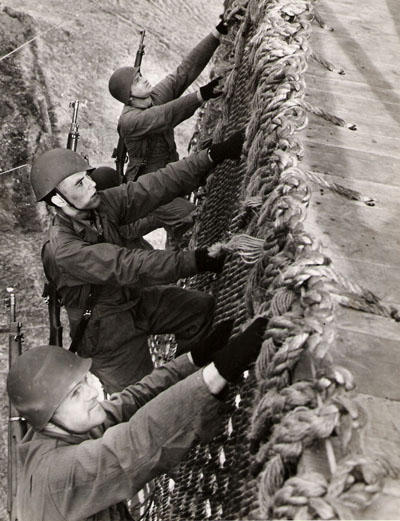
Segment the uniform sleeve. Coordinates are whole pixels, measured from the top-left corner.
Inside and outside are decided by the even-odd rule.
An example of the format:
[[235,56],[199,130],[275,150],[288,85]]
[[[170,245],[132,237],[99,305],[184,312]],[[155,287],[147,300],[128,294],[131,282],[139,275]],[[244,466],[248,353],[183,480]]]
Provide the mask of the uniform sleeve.
[[191,117],[201,104],[196,93],[191,93],[181,98],[173,100],[161,105],[156,105],[141,111],[129,111],[122,114],[119,121],[119,129],[122,136],[134,138],[142,138],[152,133],[161,132],[176,126],[183,121]]
[[140,219],[134,223],[121,226],[120,228],[120,232],[123,237],[128,240],[141,238],[145,235],[159,228],[163,228],[163,223],[159,221],[157,217],[153,215],[148,215],[150,216]]
[[191,50],[191,51],[183,60],[174,73],[170,74],[153,88],[152,97],[157,104],[162,104],[178,97],[185,91],[200,74],[208,63],[219,44],[219,40],[211,33]]
[[203,380],[201,370],[196,372],[162,392],[139,409],[129,421],[109,428],[100,439],[84,441],[77,446],[67,447],[64,453],[59,449],[49,463],[48,483],[53,502],[61,514],[71,521],[85,518],[133,495],[138,491],[150,480],[176,466],[196,442],[209,440],[218,426],[221,413],[221,402],[210,393]]
[[107,414],[107,419],[104,426],[107,428],[118,423],[128,421],[139,409],[156,396],[176,383],[193,373],[198,369],[194,364],[190,362],[186,353],[177,358],[155,369],[148,375],[136,383],[127,387],[121,392],[113,394],[110,399],[101,403]]
[[62,231],[57,235],[55,250],[55,256],[57,265],[61,272],[67,275],[69,280],[73,279],[77,283],[88,284],[128,286],[138,285],[147,286],[171,283],[188,276],[196,274],[198,270],[196,264],[194,251],[184,251],[176,252],[161,250],[132,250],[109,243],[92,244],[84,241],[69,231]]
[[108,203],[109,207],[114,209],[114,217],[120,225],[130,223],[148,215],[151,211],[171,201],[176,197],[191,193],[206,177],[213,167],[207,155],[207,151],[203,150],[174,163],[170,163],[165,167],[154,172],[143,175],[135,182],[130,182],[108,190],[101,192],[102,196]]

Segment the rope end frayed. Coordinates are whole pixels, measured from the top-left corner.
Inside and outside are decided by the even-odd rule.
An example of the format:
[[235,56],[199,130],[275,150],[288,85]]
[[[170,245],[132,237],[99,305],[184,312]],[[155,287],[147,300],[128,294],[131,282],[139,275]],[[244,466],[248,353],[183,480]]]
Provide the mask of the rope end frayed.
[[228,242],[217,242],[208,248],[208,252],[211,257],[216,257],[223,252],[233,252],[239,254],[243,262],[247,264],[254,264],[262,257],[264,250],[264,239],[261,239],[244,234],[239,234],[231,237]]

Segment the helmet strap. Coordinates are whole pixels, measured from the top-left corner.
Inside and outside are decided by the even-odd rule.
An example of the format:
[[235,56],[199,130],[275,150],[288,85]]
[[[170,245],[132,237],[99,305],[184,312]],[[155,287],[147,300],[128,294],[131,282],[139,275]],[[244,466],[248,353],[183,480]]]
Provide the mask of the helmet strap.
[[66,201],[69,206],[78,211],[88,211],[75,206],[57,187],[55,188],[54,189],[55,194],[56,193]]
[[49,423],[51,423],[57,427],[70,434],[75,435],[83,435],[86,433],[84,432],[80,432],[74,431],[70,429],[57,420],[56,420],[52,417],[49,421]]

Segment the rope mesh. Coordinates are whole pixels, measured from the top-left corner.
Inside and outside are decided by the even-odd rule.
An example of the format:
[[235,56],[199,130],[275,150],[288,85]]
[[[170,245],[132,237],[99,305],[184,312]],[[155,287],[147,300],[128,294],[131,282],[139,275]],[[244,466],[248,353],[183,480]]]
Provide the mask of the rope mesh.
[[[249,519],[350,519],[354,508],[366,507],[381,490],[384,476],[394,473],[383,455],[362,456],[362,430],[367,418],[352,392],[353,382],[350,372],[331,363],[329,351],[335,341],[335,315],[337,306],[343,305],[397,319],[399,312],[382,303],[379,298],[335,272],[303,227],[310,195],[309,183],[316,183],[345,197],[372,203],[369,197],[326,181],[317,172],[304,172],[297,166],[303,155],[303,145],[296,134],[307,126],[309,113],[342,127],[342,131],[357,130],[355,126],[304,101],[307,62],[316,56],[309,47],[312,20],[322,23],[312,0],[236,0],[226,3],[225,17],[231,17],[232,27],[216,53],[214,72],[225,76],[224,97],[211,101],[201,115],[190,146],[196,151],[211,140],[218,141],[243,128],[247,130],[243,157],[240,162],[226,161],[217,167],[205,186],[196,194],[199,212],[191,246],[219,245],[229,251],[222,275],[201,274],[185,282],[186,286],[211,292],[217,299],[215,321],[235,319],[234,334],[252,316],[262,314],[270,318],[261,352],[254,369],[244,375],[241,385],[230,387],[227,407],[221,414],[223,420],[220,433],[210,444],[195,446],[182,464],[169,475],[156,480],[154,497],[150,507],[145,503],[143,517],[146,521]],[[305,448],[321,443],[331,472],[329,478],[318,472],[297,474],[297,466]],[[292,382],[293,369],[304,354],[309,358],[312,376],[309,382]],[[340,452],[334,448],[330,439],[333,434],[340,443]]]

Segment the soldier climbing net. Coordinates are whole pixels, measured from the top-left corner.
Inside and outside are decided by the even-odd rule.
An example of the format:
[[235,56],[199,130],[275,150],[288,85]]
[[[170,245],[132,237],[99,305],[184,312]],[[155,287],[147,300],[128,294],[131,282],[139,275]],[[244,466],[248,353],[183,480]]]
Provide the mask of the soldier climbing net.
[[[242,128],[246,129],[244,156],[240,162],[224,161],[197,195],[199,214],[192,246],[214,245],[229,252],[222,276],[202,274],[186,282],[191,287],[212,292],[217,301],[216,322],[229,318],[235,320],[235,333],[251,316],[266,315],[269,321],[262,349],[254,369],[244,376],[241,386],[230,387],[228,407],[222,412],[224,423],[219,435],[209,445],[197,445],[179,467],[156,482],[149,503],[143,505],[142,517],[150,521],[241,519],[350,519],[353,509],[367,506],[381,489],[384,477],[393,471],[382,455],[366,455],[362,452],[361,435],[366,416],[351,392],[354,380],[346,368],[333,366],[328,353],[335,341],[334,320],[338,304],[398,319],[397,311],[381,302],[379,298],[339,274],[304,229],[303,224],[310,195],[310,182],[372,206],[374,199],[325,180],[318,172],[301,170],[303,147],[298,133],[308,125],[308,112],[354,132],[355,126],[305,101],[305,73],[312,58],[336,74],[345,72],[310,49],[309,42],[313,22],[331,31],[316,10],[314,0],[235,0],[227,3],[225,17],[232,19],[229,35],[223,39],[215,60],[214,72],[225,77],[224,94],[221,99],[213,100],[202,113],[191,146],[195,150],[211,139],[218,141]],[[321,447],[327,462],[328,472],[300,472],[299,465],[305,450],[312,445]],[[310,371],[310,379],[295,381],[293,371],[300,358],[307,358]]]

